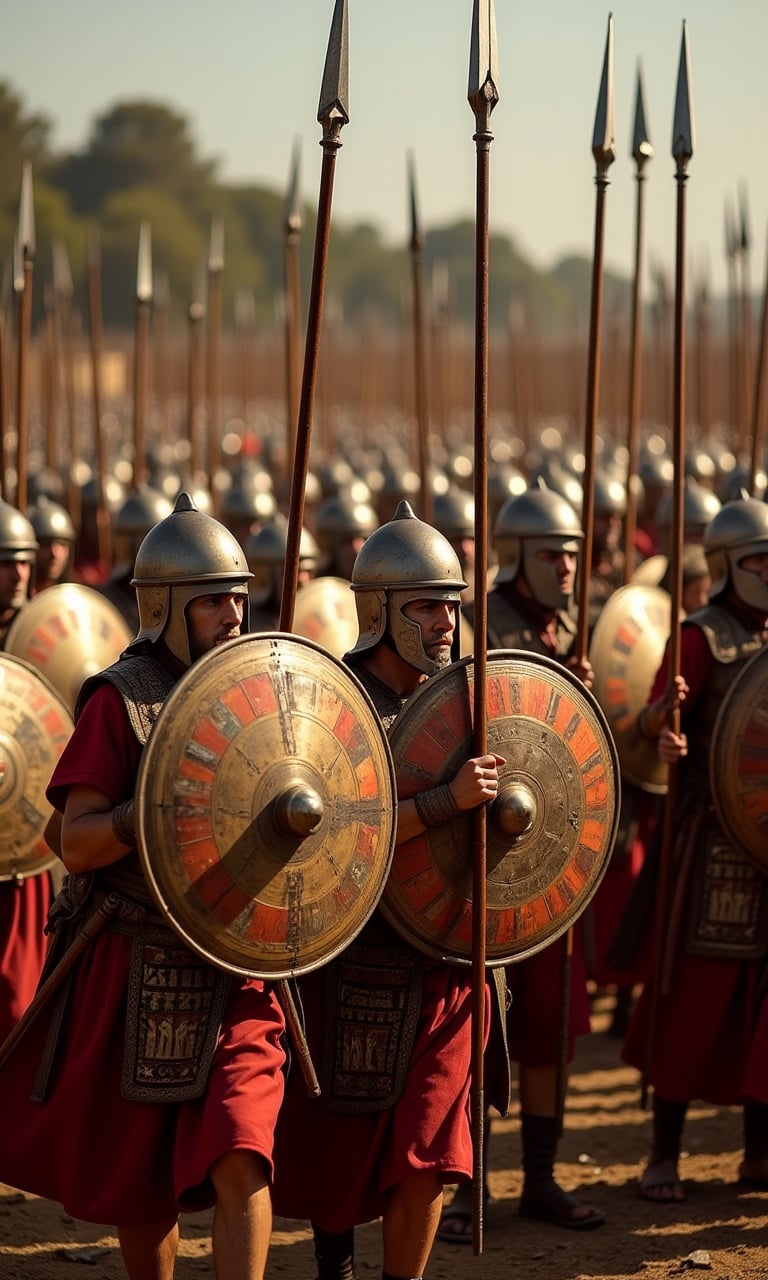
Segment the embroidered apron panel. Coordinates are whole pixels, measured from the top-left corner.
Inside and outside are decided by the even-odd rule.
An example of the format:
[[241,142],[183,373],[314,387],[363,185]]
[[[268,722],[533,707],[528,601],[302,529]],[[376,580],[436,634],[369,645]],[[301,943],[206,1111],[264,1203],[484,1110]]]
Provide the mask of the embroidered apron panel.
[[765,957],[768,947],[768,881],[763,873],[730,845],[718,829],[707,836],[707,851],[695,857],[689,888],[691,905],[688,914],[688,929],[687,950],[693,954],[741,959]]
[[402,1094],[415,1038],[420,1010],[422,962],[418,954],[402,949],[352,944],[342,957],[328,964],[325,969],[324,1020],[325,1033],[321,1066],[321,1097],[325,1106],[334,1111],[375,1111],[389,1109]]
[[122,1093],[126,1099],[165,1102],[176,1102],[198,1097],[203,1093],[217,1041],[221,1020],[229,989],[229,975],[192,953],[171,930],[160,927],[139,929],[133,940],[130,967]]

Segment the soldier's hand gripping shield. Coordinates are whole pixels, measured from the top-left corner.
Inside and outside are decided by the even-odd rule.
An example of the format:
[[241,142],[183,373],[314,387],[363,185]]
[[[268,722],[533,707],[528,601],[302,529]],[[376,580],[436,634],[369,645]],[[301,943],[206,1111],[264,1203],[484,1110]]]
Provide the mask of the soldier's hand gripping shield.
[[69,710],[56,690],[28,663],[3,653],[0,657],[0,881],[19,880],[43,871],[57,864],[58,859],[45,842],[44,833],[52,811],[45,794],[51,774],[73,731],[73,722]]
[[768,648],[763,648],[744,666],[725,694],[713,731],[710,749],[710,783],[717,816],[728,839],[764,872],[768,872]]
[[278,980],[308,972],[334,957],[358,934],[378,903],[392,859],[395,828],[395,791],[392,759],[384,729],[362,685],[337,659],[307,639],[281,633],[242,635],[207,653],[189,668],[163,705],[142,757],[136,792],[138,845],[142,865],[162,911],[190,946],[218,966],[239,974]]
[[651,794],[666,794],[668,782],[668,768],[659,760],[656,744],[643,736],[637,728],[637,717],[645,706],[663,657],[670,631],[671,601],[668,593],[658,586],[633,582],[614,592],[602,607],[593,631],[588,657],[596,676],[592,691],[606,716],[618,753],[623,779]]
[[[487,878],[486,961],[492,967],[524,959],[564,934],[590,902],[602,878],[616,838],[620,791],[618,757],[599,703],[567,669],[545,657],[513,650],[489,651],[487,673],[488,751],[501,756],[498,797],[489,806],[486,842]],[[397,846],[380,907],[393,927],[427,955],[461,964],[472,962],[472,910],[473,810]],[[448,782],[473,752],[473,663],[467,657],[438,673],[418,689],[394,723],[390,737],[400,800]]]
[[98,592],[84,585],[73,583],[51,585],[23,606],[11,624],[4,651],[29,663],[53,686],[73,713],[81,685],[85,679],[109,666],[117,659],[133,638],[132,632],[115,606]]

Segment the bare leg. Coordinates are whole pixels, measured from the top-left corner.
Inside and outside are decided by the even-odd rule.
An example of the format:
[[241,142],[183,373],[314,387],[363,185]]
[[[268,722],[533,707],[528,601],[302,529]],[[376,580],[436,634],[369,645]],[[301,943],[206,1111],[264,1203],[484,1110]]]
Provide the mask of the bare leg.
[[118,1228],[117,1233],[126,1272],[130,1280],[173,1280],[174,1267],[178,1246],[179,1235],[178,1222],[164,1222]]
[[235,1151],[221,1157],[213,1167],[211,1174],[216,1193],[212,1240],[215,1274],[218,1280],[263,1280],[269,1246],[272,1224],[271,1194],[263,1161],[249,1151]]
[[422,1277],[431,1252],[440,1217],[443,1196],[441,1183],[433,1172],[414,1173],[401,1182],[391,1192],[383,1217],[383,1270],[392,1275],[403,1277]]

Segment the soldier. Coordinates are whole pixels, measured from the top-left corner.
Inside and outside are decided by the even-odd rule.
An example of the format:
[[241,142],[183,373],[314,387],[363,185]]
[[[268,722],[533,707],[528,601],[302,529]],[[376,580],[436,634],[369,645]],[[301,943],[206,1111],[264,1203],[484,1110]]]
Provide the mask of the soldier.
[[1,1180],[58,1201],[78,1219],[115,1224],[129,1280],[172,1280],[178,1243],[178,1213],[215,1205],[214,1252],[216,1273],[231,1280],[263,1280],[271,1226],[270,1177],[273,1128],[282,1096],[284,1017],[269,986],[257,979],[234,979],[190,951],[156,908],[141,867],[134,829],[134,790],[142,750],[159,709],[181,675],[202,655],[239,634],[247,599],[248,570],[242,550],[223,525],[202,513],[183,492],[173,511],[144,538],[136,558],[134,577],[140,620],[139,632],[116,664],[89,680],[82,689],[75,729],[49,784],[49,800],[63,815],[60,853],[70,874],[52,910],[53,956],[59,958],[98,905],[111,916],[82,952],[58,1007],[35,1019],[1,1071],[6,1120],[0,1157]]
[[[354,1275],[354,1226],[381,1216],[383,1236],[383,1280],[422,1276],[439,1222],[443,1183],[471,1176],[471,1142],[467,1114],[469,1089],[471,992],[467,968],[426,960],[375,912],[356,941],[326,968],[299,980],[312,1057],[324,1065],[323,1096],[310,1100],[300,1082],[289,1076],[276,1136],[275,1208],[278,1213],[312,1220],[319,1280],[350,1280]],[[458,603],[464,583],[456,555],[444,537],[414,515],[407,501],[401,503],[390,521],[371,534],[356,559],[352,580],[359,620],[359,638],[345,659],[370,696],[387,730],[423,681],[449,664]],[[498,789],[497,755],[469,759],[448,784],[398,804],[397,839],[399,843],[495,797]]]
[[[494,543],[498,557],[496,581],[488,596],[488,645],[491,649],[514,648],[558,659],[589,686],[593,680],[590,666],[571,655],[577,631],[572,606],[578,560],[583,537],[578,516],[569,503],[540,480],[525,493],[509,500],[501,509],[494,526]],[[510,1057],[518,1062],[518,1074],[524,1183],[520,1208],[521,1214],[575,1229],[599,1227],[605,1221],[603,1213],[566,1192],[554,1180],[558,1122],[557,1088],[560,1028],[561,945],[550,945],[535,955],[507,967],[507,984],[513,996],[506,1023]],[[569,1059],[573,1057],[575,1037],[591,1030],[583,947],[575,945],[569,1005]],[[469,1189],[461,1187],[443,1215],[439,1238],[445,1242],[465,1243],[471,1240],[471,1207]],[[507,1065],[488,1062],[488,1079]],[[484,1132],[491,1133],[489,1117]]]
[[111,525],[112,547],[112,565],[109,579],[101,584],[95,584],[95,589],[113,604],[133,631],[139,627],[139,618],[136,595],[132,583],[134,561],[139,547],[145,535],[161,520],[170,514],[172,507],[168,499],[159,491],[142,482],[130,491],[112,517]]
[[[282,589],[288,533],[288,520],[282,513],[275,512],[273,516],[247,537],[244,543],[244,550],[252,578],[249,584],[250,616],[249,628],[252,632],[277,630],[280,618]],[[302,528],[299,550],[298,588],[305,585],[316,573],[320,552],[315,540],[306,528]]]
[[35,595],[50,586],[67,581],[76,537],[74,526],[67,510],[63,506],[41,494],[28,512],[28,517],[33,527],[38,544],[33,590]]
[[378,526],[379,520],[370,502],[356,495],[353,489],[342,489],[323,500],[317,507],[315,514],[315,533],[321,553],[320,572],[324,575],[350,580],[356,558],[366,539]]
[[[642,732],[657,742],[661,759],[677,765],[674,865],[674,908],[664,926],[668,991],[659,996],[649,1067],[649,1081],[654,1090],[652,1150],[640,1183],[640,1195],[657,1203],[680,1202],[685,1196],[678,1168],[686,1109],[694,1097],[719,1105],[744,1105],[744,1158],[739,1169],[742,1181],[768,1189],[768,1092],[765,1085],[765,1028],[759,1021],[768,943],[768,882],[760,869],[729,841],[718,821],[712,797],[709,766],[712,730],[724,696],[747,661],[766,643],[768,610],[768,507],[761,500],[744,497],[723,505],[706,530],[704,545],[711,576],[710,603],[682,621],[680,668],[676,689],[668,692],[668,658],[663,661],[638,724]],[[627,1035],[623,1056],[632,1066],[645,1067],[650,1031],[651,986],[646,984]],[[676,734],[667,726],[668,711],[682,702],[682,733]],[[740,910],[728,909],[736,888]]]
[[[51,877],[46,871],[22,879],[0,881],[0,1041],[8,1035],[34,994],[45,957],[46,947],[43,929],[52,897]],[[37,551],[37,542],[31,522],[17,508],[0,500],[0,649],[4,648],[10,626],[29,597]]]

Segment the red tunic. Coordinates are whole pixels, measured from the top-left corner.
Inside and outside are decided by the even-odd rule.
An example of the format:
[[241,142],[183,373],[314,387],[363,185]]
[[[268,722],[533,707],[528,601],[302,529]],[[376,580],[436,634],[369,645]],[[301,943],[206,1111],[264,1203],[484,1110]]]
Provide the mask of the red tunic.
[[24,879],[18,884],[10,881],[0,882],[0,1044],[4,1041],[33,997],[37,986],[46,952],[47,944],[44,928],[52,896],[51,878],[46,871]]
[[[259,1153],[271,1173],[273,1132],[283,1093],[283,1015],[270,988],[261,981],[233,978],[206,1090],[202,1098],[180,1103],[125,1101],[121,1089],[128,963],[132,939],[107,927],[89,945],[77,966],[47,1097],[43,1104],[29,1101],[48,1022],[44,1015],[36,1021],[0,1073],[4,1121],[0,1138],[0,1181],[62,1203],[69,1213],[84,1220],[118,1225],[137,1225],[171,1218],[181,1209],[197,1211],[215,1203],[209,1170],[217,1157],[238,1148]],[[79,783],[96,787],[115,804],[132,793],[141,749],[130,728],[122,698],[110,684],[102,684],[89,699],[53,775],[48,797],[61,809],[69,786]]]
[[[717,1105],[738,1105],[748,1095],[768,1104],[768,1011],[758,1003],[758,986],[765,963],[763,959],[745,960],[691,955],[678,944],[671,979],[671,990],[659,998],[649,1079],[659,1096],[678,1103],[701,1099]],[[702,630],[693,624],[682,628],[680,669],[690,689],[683,709],[694,707],[714,662]],[[641,995],[625,1041],[623,1057],[631,1065],[643,1070],[649,1029],[650,990],[647,986]],[[668,683],[668,664],[666,656],[650,694],[649,703],[663,695]]]
[[[322,1099],[311,1099],[298,1072],[291,1071],[275,1137],[274,1212],[287,1217],[309,1219],[327,1231],[338,1232],[381,1216],[390,1190],[413,1171],[434,1170],[442,1183],[450,1184],[472,1177],[472,1147],[468,1116],[470,1065],[471,992],[468,969],[437,963],[425,964],[419,1023],[402,1096],[388,1111],[341,1113],[325,1109]],[[301,978],[300,990],[307,1021],[307,1036],[314,1060],[319,1062],[324,1019],[323,976],[321,971]]]

